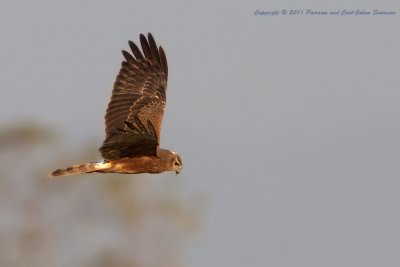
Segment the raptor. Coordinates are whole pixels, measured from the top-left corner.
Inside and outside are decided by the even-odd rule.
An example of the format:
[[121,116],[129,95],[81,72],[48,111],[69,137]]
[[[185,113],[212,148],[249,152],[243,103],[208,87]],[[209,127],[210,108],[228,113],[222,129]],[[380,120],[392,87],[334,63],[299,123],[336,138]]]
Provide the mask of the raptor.
[[122,53],[125,59],[114,84],[111,98],[105,116],[105,139],[99,150],[104,160],[100,162],[79,164],[56,170],[49,173],[49,177],[99,172],[104,173],[122,173],[126,174],[149,173],[161,173],[167,171],[174,171],[178,174],[182,168],[182,160],[178,153],[159,147],[161,125],[166,102],[166,94],[168,74],[168,69],[166,56],[162,46],[158,47],[150,32],[147,37],[140,33],[140,42],[142,50],[133,42],[129,40],[129,44],[132,54],[123,49]]

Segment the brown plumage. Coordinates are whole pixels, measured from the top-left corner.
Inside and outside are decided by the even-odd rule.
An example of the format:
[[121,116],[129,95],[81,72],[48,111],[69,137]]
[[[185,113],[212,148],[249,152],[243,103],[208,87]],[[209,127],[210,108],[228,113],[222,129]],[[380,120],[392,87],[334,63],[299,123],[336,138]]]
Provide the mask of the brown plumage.
[[174,171],[178,174],[182,167],[181,157],[175,152],[159,148],[160,133],[166,100],[166,94],[168,71],[167,61],[163,48],[157,46],[153,37],[149,32],[147,40],[143,33],[140,37],[142,52],[133,41],[128,41],[133,55],[126,51],[122,51],[125,60],[116,79],[105,117],[105,127],[106,137],[100,149],[104,162],[96,163],[87,163],[56,170],[50,173],[49,176],[75,175],[76,174],[97,172],[134,173],[160,173],[166,171]]

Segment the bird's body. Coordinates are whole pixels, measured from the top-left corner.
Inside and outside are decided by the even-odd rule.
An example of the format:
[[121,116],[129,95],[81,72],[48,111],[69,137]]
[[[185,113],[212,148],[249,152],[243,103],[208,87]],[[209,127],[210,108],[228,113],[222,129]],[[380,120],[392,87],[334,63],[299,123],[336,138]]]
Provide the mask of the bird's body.
[[160,173],[166,171],[174,171],[178,174],[182,167],[181,157],[176,152],[159,148],[160,133],[163,115],[166,102],[166,94],[168,71],[166,56],[162,48],[158,48],[150,32],[147,39],[141,33],[140,40],[143,52],[132,42],[128,41],[134,56],[125,51],[121,51],[125,58],[114,85],[112,96],[105,115],[106,129],[106,137],[100,150],[105,161],[96,163],[87,163],[56,170],[48,175],[53,176],[59,176],[98,172],[105,173],[123,173],[127,174],[148,173]]
[[[159,157],[152,156],[130,157],[126,157],[110,161],[106,161],[100,162],[79,164],[70,166],[62,169],[58,169],[52,172],[50,176],[63,176],[97,172],[102,173],[116,173],[129,174],[150,173],[154,174],[163,172],[167,170],[175,171],[179,173],[182,163],[179,155],[169,150],[159,149]],[[175,169],[170,169],[173,165]]]

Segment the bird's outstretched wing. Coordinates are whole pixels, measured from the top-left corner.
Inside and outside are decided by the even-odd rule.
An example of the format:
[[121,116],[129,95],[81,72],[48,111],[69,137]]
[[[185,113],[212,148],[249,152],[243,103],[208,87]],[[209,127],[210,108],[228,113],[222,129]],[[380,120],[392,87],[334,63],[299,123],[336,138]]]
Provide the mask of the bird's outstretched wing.
[[105,126],[106,137],[100,149],[101,154],[105,160],[112,160],[124,157],[153,156],[157,156],[157,149],[160,138],[160,132],[166,99],[166,93],[168,70],[166,57],[162,47],[157,47],[156,43],[150,32],[147,39],[142,33],[140,38],[143,54],[134,42],[129,41],[129,45],[133,53],[133,56],[126,51],[122,51],[125,61],[122,62],[122,66],[114,84],[111,100],[108,106],[105,117]]

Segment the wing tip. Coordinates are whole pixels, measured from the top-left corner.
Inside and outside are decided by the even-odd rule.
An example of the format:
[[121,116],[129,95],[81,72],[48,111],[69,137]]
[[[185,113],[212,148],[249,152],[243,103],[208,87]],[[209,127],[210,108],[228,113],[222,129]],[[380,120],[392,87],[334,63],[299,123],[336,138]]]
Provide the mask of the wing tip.
[[132,63],[136,63],[136,61],[134,57],[128,52],[125,50],[121,50],[122,53],[126,61],[127,62]]

